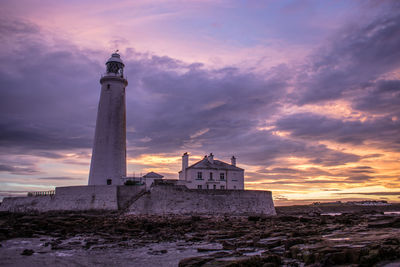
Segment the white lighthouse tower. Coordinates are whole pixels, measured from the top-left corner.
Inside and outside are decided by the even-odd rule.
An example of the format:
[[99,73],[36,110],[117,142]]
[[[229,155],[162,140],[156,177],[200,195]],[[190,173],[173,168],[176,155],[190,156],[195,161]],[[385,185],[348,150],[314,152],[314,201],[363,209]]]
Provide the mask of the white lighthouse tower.
[[121,178],[126,176],[126,116],[125,89],[128,83],[123,74],[124,65],[118,53],[113,53],[111,57],[106,63],[106,72],[100,80],[101,88],[101,92],[98,110],[94,140],[88,185],[117,185],[121,183]]

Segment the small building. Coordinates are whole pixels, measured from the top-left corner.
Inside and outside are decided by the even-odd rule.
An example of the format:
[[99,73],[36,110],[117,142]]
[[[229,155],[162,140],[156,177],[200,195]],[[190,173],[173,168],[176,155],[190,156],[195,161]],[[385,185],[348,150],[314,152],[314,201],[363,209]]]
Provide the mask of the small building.
[[151,186],[155,181],[155,180],[159,180],[163,179],[164,176],[161,175],[152,171],[140,177],[129,177],[121,178],[121,184],[129,185],[130,184],[141,185],[145,185],[145,186],[148,190]]
[[234,190],[244,190],[244,169],[240,168],[236,166],[236,159],[233,155],[231,159],[231,164],[229,164],[219,160],[215,160],[212,153],[208,156],[206,156],[201,160],[190,166],[189,165],[189,155],[187,152],[182,155],[182,169],[179,173],[179,183],[186,185],[187,188],[192,189],[212,189],[227,190],[225,189]]
[[164,176],[161,175],[152,171],[143,176],[143,180],[146,186],[146,188],[150,188],[150,187],[154,182],[156,180],[163,179]]

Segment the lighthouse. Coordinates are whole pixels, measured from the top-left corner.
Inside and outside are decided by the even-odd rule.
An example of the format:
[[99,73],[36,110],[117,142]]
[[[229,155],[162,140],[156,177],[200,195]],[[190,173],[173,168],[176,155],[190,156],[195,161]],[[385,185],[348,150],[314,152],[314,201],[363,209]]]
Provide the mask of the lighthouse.
[[112,54],[106,63],[106,72],[100,79],[101,88],[100,99],[98,109],[93,147],[88,185],[117,185],[121,183],[121,178],[126,177],[126,112],[125,89],[128,83],[123,74],[124,66],[119,54],[117,52]]

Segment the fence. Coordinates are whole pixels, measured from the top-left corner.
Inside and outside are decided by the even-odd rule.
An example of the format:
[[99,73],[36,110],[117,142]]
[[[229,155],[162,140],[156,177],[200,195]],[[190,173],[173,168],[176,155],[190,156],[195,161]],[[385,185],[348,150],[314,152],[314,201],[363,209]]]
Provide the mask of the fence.
[[26,195],[31,196],[50,196],[55,195],[55,190],[52,190],[48,191],[42,191],[32,192],[28,192],[28,194]]

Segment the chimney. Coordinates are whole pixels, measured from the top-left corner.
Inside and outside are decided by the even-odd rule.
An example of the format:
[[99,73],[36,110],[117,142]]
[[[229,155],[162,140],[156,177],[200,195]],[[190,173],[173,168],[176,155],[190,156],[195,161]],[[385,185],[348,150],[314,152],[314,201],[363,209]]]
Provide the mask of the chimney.
[[232,156],[231,161],[231,165],[236,166],[236,160],[235,156]]
[[189,158],[189,154],[186,152],[185,152],[182,157],[182,172],[186,172],[185,171],[188,167]]
[[214,156],[211,152],[210,155],[208,156],[208,160],[212,165],[214,162],[213,156]]

